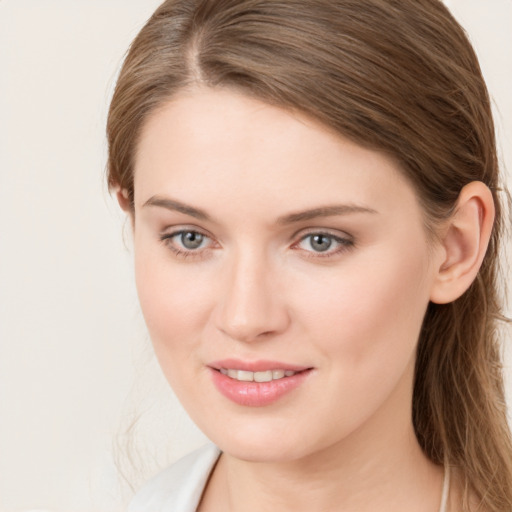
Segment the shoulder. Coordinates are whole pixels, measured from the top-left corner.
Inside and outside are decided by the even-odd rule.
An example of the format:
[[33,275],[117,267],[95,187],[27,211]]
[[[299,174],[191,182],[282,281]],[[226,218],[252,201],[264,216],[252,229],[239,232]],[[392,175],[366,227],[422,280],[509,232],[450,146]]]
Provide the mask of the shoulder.
[[144,486],[134,497],[128,506],[128,512],[194,512],[199,502],[209,476],[220,454],[220,450],[214,444],[209,444],[189,454],[158,474],[148,482]]

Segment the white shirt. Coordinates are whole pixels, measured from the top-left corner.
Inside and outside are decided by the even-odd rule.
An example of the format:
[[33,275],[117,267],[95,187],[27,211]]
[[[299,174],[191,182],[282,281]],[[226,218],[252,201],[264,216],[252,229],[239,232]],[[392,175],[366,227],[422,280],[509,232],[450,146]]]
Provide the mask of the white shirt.
[[211,472],[221,452],[214,444],[209,444],[189,454],[158,474],[143,486],[141,490],[135,495],[128,507],[128,512],[196,512],[198,505]]

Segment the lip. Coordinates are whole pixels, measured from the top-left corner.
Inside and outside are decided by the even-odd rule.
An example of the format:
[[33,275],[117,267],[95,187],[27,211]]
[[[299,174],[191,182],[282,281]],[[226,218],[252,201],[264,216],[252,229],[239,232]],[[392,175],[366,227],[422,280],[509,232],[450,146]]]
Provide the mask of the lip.
[[[312,372],[312,368],[274,361],[256,361],[250,362],[231,359],[227,359],[210,364],[209,368],[214,385],[223,396],[238,405],[249,407],[263,407],[274,403],[303,384]],[[235,369],[255,372],[280,369],[299,372],[292,376],[266,382],[245,382],[236,380],[222,374],[219,368]]]
[[267,360],[249,361],[244,361],[237,359],[225,359],[213,362],[208,365],[212,369],[219,370],[222,368],[256,372],[281,369],[287,371],[301,372],[310,369],[311,367],[302,366],[276,361]]

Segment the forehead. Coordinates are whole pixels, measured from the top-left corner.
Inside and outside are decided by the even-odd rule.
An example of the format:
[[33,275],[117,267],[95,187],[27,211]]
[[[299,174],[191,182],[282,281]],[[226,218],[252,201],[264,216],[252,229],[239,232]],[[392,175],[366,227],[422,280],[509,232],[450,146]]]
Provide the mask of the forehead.
[[278,216],[279,210],[316,207],[320,203],[363,203],[375,209],[401,200],[406,208],[417,207],[413,191],[393,161],[381,153],[364,148],[344,138],[307,116],[270,105],[236,92],[224,90],[199,89],[181,93],[151,115],[143,128],[137,151],[135,166],[135,197],[136,207],[155,194],[176,197],[191,204],[199,202],[206,208],[231,208],[243,213],[253,204],[259,207],[264,204]]

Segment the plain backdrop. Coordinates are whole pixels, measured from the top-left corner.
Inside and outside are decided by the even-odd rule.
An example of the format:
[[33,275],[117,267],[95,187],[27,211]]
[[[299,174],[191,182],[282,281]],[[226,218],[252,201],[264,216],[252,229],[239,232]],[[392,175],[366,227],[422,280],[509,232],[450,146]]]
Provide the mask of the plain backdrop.
[[[86,512],[119,511],[132,492],[121,474],[136,486],[160,467],[205,441],[178,405],[155,364],[134,289],[129,231],[115,202],[109,196],[104,181],[106,150],[104,130],[108,102],[125,49],[160,1],[153,0],[0,0],[0,512],[37,510]],[[502,161],[512,169],[512,30],[512,0],[453,0],[447,2],[474,42],[494,101]],[[507,382],[508,395],[512,397],[511,378]],[[511,357],[506,358],[508,374]]]

